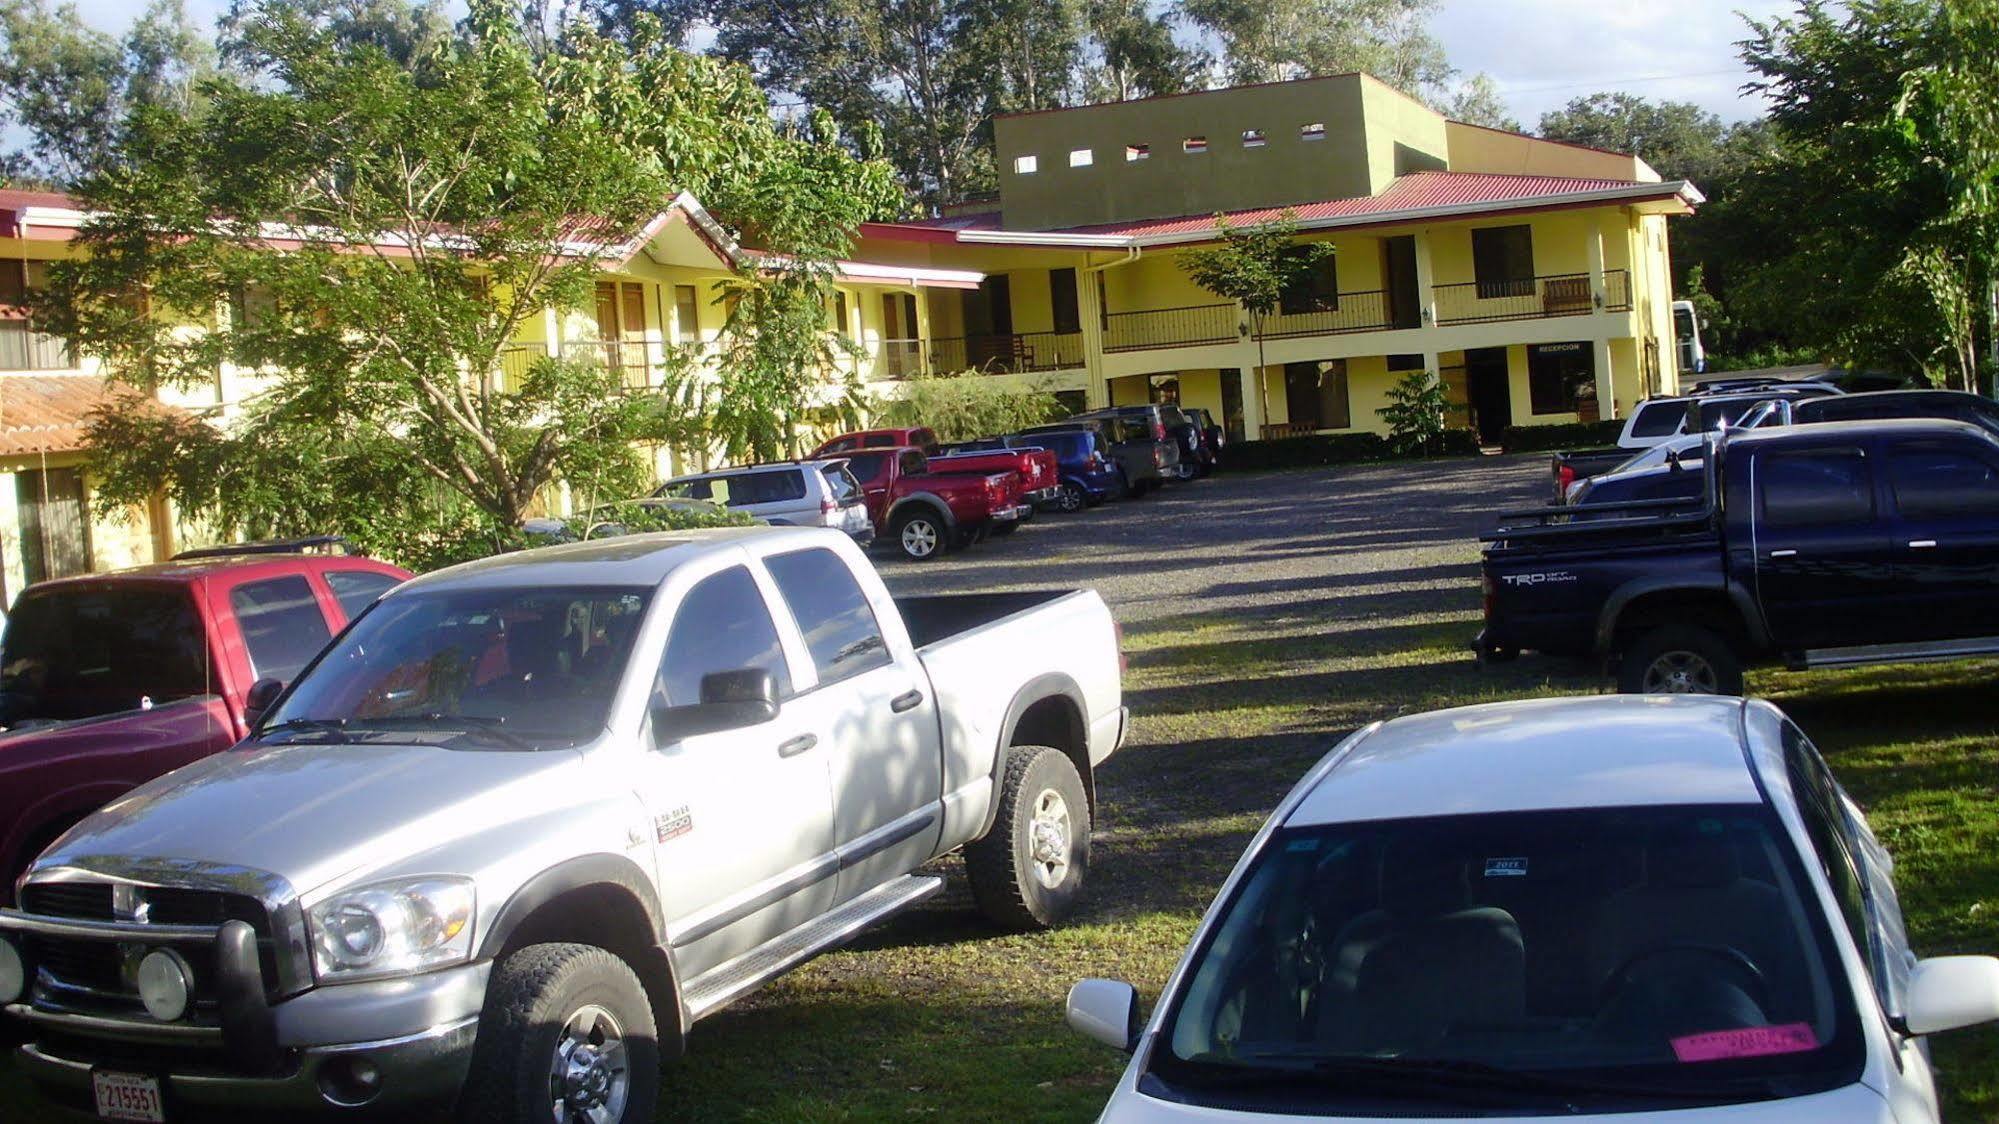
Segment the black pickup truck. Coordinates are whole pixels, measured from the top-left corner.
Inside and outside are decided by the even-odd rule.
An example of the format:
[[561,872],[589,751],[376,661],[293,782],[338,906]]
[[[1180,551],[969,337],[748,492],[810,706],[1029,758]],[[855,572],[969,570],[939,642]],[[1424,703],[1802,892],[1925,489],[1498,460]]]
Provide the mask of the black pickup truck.
[[1763,662],[1810,668],[1999,654],[1999,439],[1972,425],[1945,420],[1885,420],[1752,430],[1718,437],[1706,485],[1699,497],[1602,505],[1590,521],[1575,521],[1571,509],[1552,508],[1502,515],[1484,550],[1485,626],[1475,644],[1482,658],[1506,659],[1524,650],[1605,660],[1624,692],[1740,693],[1744,667]]

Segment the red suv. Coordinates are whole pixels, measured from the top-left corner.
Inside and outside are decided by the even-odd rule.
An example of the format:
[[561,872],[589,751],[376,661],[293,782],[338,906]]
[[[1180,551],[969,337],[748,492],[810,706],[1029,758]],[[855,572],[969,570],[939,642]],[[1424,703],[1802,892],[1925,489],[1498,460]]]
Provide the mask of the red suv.
[[269,553],[259,544],[120,571],[48,581],[27,587],[15,602],[0,641],[0,885],[0,902],[11,902],[15,877],[68,826],[131,788],[236,743],[247,734],[258,705],[269,706],[277,688],[258,681],[289,682],[354,615],[412,575],[396,567],[354,555]]

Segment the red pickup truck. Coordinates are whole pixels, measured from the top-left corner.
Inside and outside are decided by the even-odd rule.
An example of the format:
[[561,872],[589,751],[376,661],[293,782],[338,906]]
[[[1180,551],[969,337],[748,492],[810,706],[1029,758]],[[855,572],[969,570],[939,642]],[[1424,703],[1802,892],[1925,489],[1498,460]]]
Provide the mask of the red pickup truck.
[[[412,575],[394,566],[352,555],[257,553],[253,549],[39,583],[24,590],[12,608],[0,646],[0,885],[0,904],[10,903],[19,871],[71,824],[131,788],[238,742],[249,730],[252,686],[262,680],[289,681],[354,614]],[[265,685],[256,700],[267,706],[276,691]]]
[[1034,508],[1054,505],[1061,493],[1060,467],[1057,455],[1052,451],[1036,447],[1011,448],[997,442],[980,441],[942,447],[944,451],[928,455],[928,465],[931,473],[987,473],[1012,471],[1020,476],[1022,498]]
[[937,455],[940,445],[933,430],[928,427],[890,427],[844,433],[825,442],[811,453],[807,459],[824,459],[864,449],[880,449],[914,446],[928,455]]
[[878,540],[890,538],[906,557],[917,561],[939,557],[952,546],[972,543],[998,528],[1015,525],[1030,508],[1021,498],[1019,474],[1010,471],[980,474],[931,472],[923,450],[913,447],[865,449],[845,454],[849,470],[859,482]]

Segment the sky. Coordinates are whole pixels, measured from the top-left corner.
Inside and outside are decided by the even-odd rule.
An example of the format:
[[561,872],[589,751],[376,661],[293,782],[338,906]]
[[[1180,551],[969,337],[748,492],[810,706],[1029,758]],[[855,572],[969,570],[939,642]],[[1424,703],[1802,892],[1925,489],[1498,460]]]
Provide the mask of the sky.
[[[1742,14],[1761,19],[1796,10],[1792,0],[1443,0],[1430,26],[1445,47],[1450,63],[1466,75],[1484,71],[1493,77],[1511,114],[1531,130],[1544,112],[1592,92],[1622,90],[1653,99],[1691,101],[1731,122],[1760,115],[1761,103],[1738,92],[1748,77],[1734,44],[1748,33]],[[107,31],[123,32],[147,0],[80,0],[79,7],[91,23]],[[210,24],[227,0],[186,0],[192,17]]]

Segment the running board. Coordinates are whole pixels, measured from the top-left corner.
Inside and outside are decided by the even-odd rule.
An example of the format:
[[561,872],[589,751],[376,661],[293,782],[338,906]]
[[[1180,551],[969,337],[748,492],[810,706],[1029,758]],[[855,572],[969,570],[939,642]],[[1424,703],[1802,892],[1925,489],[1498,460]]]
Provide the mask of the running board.
[[1958,640],[1876,645],[1808,650],[1792,666],[1797,669],[1829,668],[1889,663],[1942,661],[1981,656],[1999,655],[1999,637],[1982,637]]
[[904,875],[859,897],[689,981],[682,995],[691,1020],[702,1018],[805,961],[844,942],[875,923],[940,891],[945,881],[939,876]]

